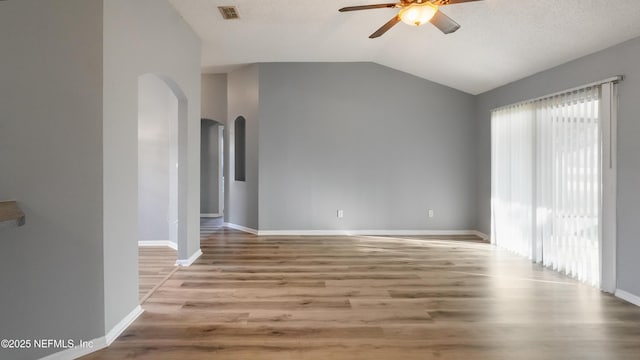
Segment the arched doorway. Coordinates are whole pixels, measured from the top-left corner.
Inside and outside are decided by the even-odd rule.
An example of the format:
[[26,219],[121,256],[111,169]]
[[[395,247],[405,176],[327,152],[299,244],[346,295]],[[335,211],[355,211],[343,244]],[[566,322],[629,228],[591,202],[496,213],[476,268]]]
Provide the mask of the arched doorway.
[[200,185],[201,189],[200,194],[200,210],[202,222],[209,223],[214,219],[222,219],[224,211],[224,172],[223,137],[224,127],[223,123],[210,119],[203,118],[201,121],[201,150]]
[[184,195],[186,186],[184,170],[179,165],[185,163],[186,153],[186,144],[182,138],[186,136],[186,98],[180,89],[172,80],[153,74],[143,74],[138,79],[138,234],[139,256],[139,293],[141,301],[174,270],[174,264],[180,264],[181,253],[186,251],[186,209]]

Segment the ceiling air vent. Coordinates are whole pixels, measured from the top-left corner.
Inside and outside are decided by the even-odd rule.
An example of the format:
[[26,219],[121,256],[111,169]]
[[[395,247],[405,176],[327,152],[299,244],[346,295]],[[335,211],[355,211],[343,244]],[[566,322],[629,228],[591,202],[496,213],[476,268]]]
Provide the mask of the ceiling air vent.
[[235,6],[219,6],[218,8],[222,16],[225,20],[238,19],[239,19],[238,11],[237,10]]

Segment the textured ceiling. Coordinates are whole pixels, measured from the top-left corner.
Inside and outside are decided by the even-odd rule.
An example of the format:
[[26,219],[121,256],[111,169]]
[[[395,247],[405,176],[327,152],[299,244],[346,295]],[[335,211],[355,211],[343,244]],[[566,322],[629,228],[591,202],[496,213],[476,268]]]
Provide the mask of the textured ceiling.
[[[396,14],[396,9],[381,9],[344,13],[339,13],[337,9],[344,6],[391,2],[370,0],[169,0],[195,31],[203,39],[202,68],[207,73],[226,72],[243,64],[261,62],[336,62],[371,61],[473,94],[478,94],[640,35],[640,0],[488,0],[441,7],[442,11],[462,25],[456,33],[445,35],[429,24],[416,28],[400,23],[381,38],[369,39],[370,34]],[[216,8],[222,5],[237,6],[241,20],[223,20]]]

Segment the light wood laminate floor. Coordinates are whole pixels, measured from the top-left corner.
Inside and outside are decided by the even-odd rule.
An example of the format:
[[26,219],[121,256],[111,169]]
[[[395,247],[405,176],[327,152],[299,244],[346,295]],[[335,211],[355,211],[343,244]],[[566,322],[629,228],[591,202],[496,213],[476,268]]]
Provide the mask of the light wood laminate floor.
[[175,266],[177,255],[176,250],[166,247],[150,247],[144,246],[138,248],[139,254],[139,298],[142,303],[155,287],[161,283],[172,271],[176,270]]
[[259,237],[228,229],[221,229],[211,233],[202,243],[203,256],[188,268],[180,268],[143,305],[145,312],[109,348],[90,355],[85,359],[323,359],[466,359],[640,359],[640,308],[586,286],[521,258],[478,241],[375,237]]

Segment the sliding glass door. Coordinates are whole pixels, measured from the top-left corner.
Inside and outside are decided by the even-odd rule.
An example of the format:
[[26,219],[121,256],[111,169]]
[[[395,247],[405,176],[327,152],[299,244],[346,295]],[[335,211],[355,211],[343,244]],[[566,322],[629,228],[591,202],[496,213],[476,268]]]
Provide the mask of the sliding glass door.
[[[611,141],[603,141],[602,131],[611,134],[609,126],[610,116],[604,113],[602,103],[602,87],[598,85],[498,109],[492,112],[492,241],[496,244],[599,288],[602,275],[603,163],[603,145],[611,145]],[[611,96],[605,96],[607,102],[611,101]]]
[[536,107],[537,144],[536,149],[536,238],[541,245],[542,263],[592,285],[599,286],[600,277],[599,246],[600,233],[601,163],[601,140],[599,118],[600,89],[595,87],[574,93],[562,95],[539,102]]

